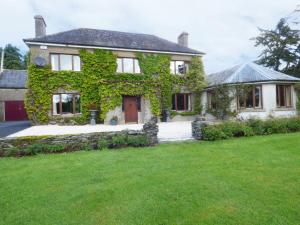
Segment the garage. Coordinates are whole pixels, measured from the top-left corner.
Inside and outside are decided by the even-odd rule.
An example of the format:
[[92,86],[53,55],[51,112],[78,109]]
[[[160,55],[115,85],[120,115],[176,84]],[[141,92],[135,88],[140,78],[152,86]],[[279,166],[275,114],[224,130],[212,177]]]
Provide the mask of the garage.
[[24,101],[6,101],[5,104],[5,121],[13,121],[28,120],[28,119],[24,105]]
[[26,87],[27,73],[25,70],[4,70],[0,75],[0,121],[17,121],[28,120],[28,119],[24,105],[24,100],[26,91]]

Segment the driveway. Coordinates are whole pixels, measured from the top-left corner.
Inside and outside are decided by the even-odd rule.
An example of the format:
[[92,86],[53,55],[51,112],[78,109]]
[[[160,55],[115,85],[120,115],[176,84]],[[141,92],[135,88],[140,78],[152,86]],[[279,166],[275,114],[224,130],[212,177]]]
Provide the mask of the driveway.
[[18,121],[14,122],[0,122],[0,138],[6,137],[7,136],[21,131],[25,129],[30,127],[31,126],[30,121]]
[[[33,126],[10,135],[9,137],[31,136],[48,135],[55,135],[74,134],[85,133],[98,132],[119,131],[128,129],[133,130],[138,130],[142,129],[143,124],[115,125],[117,126],[106,125],[100,124],[98,125],[94,125],[72,126],[46,125],[37,126]],[[171,141],[185,140],[192,139],[191,125],[191,121],[185,121],[183,122],[176,122],[158,123],[159,129],[158,138],[160,142]]]

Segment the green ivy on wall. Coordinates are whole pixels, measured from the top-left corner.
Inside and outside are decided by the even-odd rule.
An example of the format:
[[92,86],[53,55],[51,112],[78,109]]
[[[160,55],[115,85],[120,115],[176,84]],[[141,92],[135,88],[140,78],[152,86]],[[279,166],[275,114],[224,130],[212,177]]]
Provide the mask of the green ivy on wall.
[[163,109],[171,110],[172,93],[175,91],[174,87],[185,85],[193,91],[200,93],[203,87],[204,75],[202,61],[197,57],[193,57],[190,67],[190,72],[186,75],[179,78],[170,74],[170,56],[161,54],[155,55],[138,53],[137,55],[142,73],[138,74],[116,73],[117,65],[117,56],[110,51],[97,49],[92,52],[84,50],[80,50],[80,56],[82,63],[82,69],[80,72],[68,71],[51,71],[50,65],[42,68],[34,65],[30,65],[28,71],[29,78],[27,85],[28,89],[25,100],[25,105],[29,118],[36,124],[47,124],[51,118],[50,110],[52,103],[52,94],[56,92],[60,89],[71,91],[75,90],[81,93],[81,110],[82,114],[79,119],[82,123],[86,122],[89,117],[89,109],[96,109],[100,110],[99,119],[104,120],[108,111],[114,109],[122,104],[122,95],[141,95],[150,100],[151,112],[158,117]]

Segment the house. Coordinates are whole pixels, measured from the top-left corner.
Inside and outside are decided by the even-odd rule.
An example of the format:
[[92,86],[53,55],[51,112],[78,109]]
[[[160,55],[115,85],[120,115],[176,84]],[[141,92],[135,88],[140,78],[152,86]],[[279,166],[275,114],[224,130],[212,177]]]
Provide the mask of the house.
[[[140,63],[137,54],[141,53],[147,55],[166,55],[171,58],[168,67],[173,75],[180,76],[188,71],[188,67],[190,62],[193,57],[202,57],[204,53],[192,49],[188,47],[188,34],[184,32],[178,36],[178,44],[153,35],[113,31],[81,28],[49,35],[46,35],[46,23],[42,16],[35,16],[35,38],[24,39],[24,41],[30,49],[31,61],[33,64],[42,65],[49,64],[53,72],[70,71],[78,72],[78,76],[85,76],[81,74],[84,64],[79,53],[83,49],[92,52],[99,49],[111,52],[116,56],[116,70],[111,76],[125,77],[125,74],[131,74],[130,77],[137,77],[142,76],[143,72],[140,67]],[[108,110],[103,119],[105,123],[110,123],[112,118],[117,117],[120,123],[144,123],[152,117],[154,110],[150,108],[155,104],[150,102],[151,97],[147,98],[145,94],[140,91],[139,94],[130,94],[128,90],[128,94],[122,92],[122,104]],[[57,117],[69,117],[80,115],[86,108],[83,104],[83,99],[88,98],[77,90],[66,89],[65,85],[62,81],[62,87],[53,91],[51,98],[51,106],[47,102],[47,113],[50,119]],[[171,96],[172,100],[172,110],[181,112],[190,111],[194,109],[193,93],[183,86],[179,91]],[[113,103],[113,100],[108,96],[104,96],[101,104]],[[59,73],[54,73],[54,76],[59,76]],[[101,112],[105,107],[101,105]],[[120,102],[117,95],[116,101]]]
[[4,70],[0,75],[0,121],[12,121],[27,120],[27,116],[26,111],[24,107],[24,100],[26,89],[25,85],[27,78],[27,71],[23,70]]
[[[217,88],[225,85],[231,88],[230,94],[234,96],[230,104],[231,111],[236,113],[237,118],[242,119],[256,118],[265,119],[269,117],[287,117],[297,115],[296,103],[298,98],[295,85],[300,83],[300,79],[284,74],[254,63],[245,63],[223,71],[216,73],[207,76],[208,86],[205,90],[202,96],[202,103],[207,114],[216,107],[213,99]],[[246,88],[238,91],[239,87]]]

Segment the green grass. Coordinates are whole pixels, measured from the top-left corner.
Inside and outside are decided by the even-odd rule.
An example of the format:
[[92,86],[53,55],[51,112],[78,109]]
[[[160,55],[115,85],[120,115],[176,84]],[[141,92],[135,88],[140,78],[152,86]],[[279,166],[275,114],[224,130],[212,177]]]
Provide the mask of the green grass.
[[188,142],[164,144],[151,148],[118,150],[114,151],[100,151],[80,152],[64,154],[40,155],[34,157],[14,158],[0,158],[0,224],[7,225],[21,224],[40,225],[102,224],[123,225],[147,224],[152,225],[196,224],[227,225],[267,225],[279,225],[300,224],[300,133],[254,137],[212,142]]

